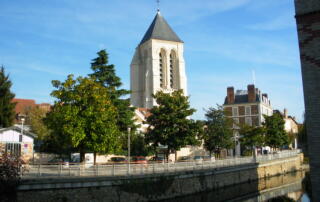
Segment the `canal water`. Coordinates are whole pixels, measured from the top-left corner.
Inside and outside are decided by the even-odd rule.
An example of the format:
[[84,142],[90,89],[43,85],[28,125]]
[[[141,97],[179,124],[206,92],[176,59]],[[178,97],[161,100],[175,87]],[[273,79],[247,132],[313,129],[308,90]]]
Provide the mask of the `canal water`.
[[291,202],[309,202],[311,197],[311,191],[309,173],[302,171],[291,173],[284,175],[282,175],[245,183],[228,187],[222,188],[224,189],[213,190],[179,198],[169,200],[165,200],[165,202],[226,202],[230,201],[235,202]]

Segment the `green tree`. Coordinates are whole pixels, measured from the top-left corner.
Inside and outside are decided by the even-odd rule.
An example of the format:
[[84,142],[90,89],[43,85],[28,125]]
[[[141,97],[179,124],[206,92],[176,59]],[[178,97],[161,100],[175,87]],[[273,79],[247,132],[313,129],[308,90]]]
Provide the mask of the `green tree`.
[[94,152],[94,164],[96,159],[96,153],[113,153],[119,149],[119,135],[120,133],[116,124],[116,120],[117,112],[110,99],[108,90],[90,78],[85,78],[79,77],[74,80],[73,75],[69,75],[65,82],[56,81],[52,81],[53,86],[57,89],[50,94],[58,100],[56,100],[52,109],[47,115],[46,122],[49,128],[53,130],[55,135],[54,138],[58,138],[60,143],[62,139],[67,144],[69,144],[80,151],[81,161],[83,160],[84,154],[86,152]]
[[275,113],[271,116],[264,116],[265,120],[266,121],[262,124],[265,128],[266,134],[265,139],[266,137],[266,145],[267,145],[273,148],[277,148],[282,147],[288,145],[289,141],[288,135],[284,129],[284,126],[285,122],[280,114],[276,113]]
[[112,103],[117,109],[117,114],[116,118],[119,129],[122,133],[126,133],[126,132],[129,127],[134,131],[136,127],[134,123],[134,108],[130,106],[130,100],[123,97],[130,95],[130,91],[124,89],[120,89],[121,85],[122,87],[121,79],[116,75],[114,65],[112,64],[108,64],[108,53],[104,50],[102,50],[97,53],[98,57],[94,59],[91,64],[91,68],[93,71],[93,73],[88,75],[96,81],[106,88],[110,96]]
[[15,96],[11,91],[10,89],[12,85],[12,83],[9,79],[9,75],[7,75],[6,76],[4,67],[2,66],[0,70],[0,128],[3,127],[8,127],[12,125],[14,120],[15,114],[14,110],[16,103],[13,103],[12,100]]
[[219,154],[222,149],[230,149],[234,147],[233,130],[233,120],[230,118],[226,116],[226,112],[223,110],[222,106],[217,105],[217,109],[212,107],[207,110],[205,116],[206,117],[204,135],[203,133],[204,146],[210,153],[214,152]]
[[197,122],[188,118],[197,110],[191,108],[187,96],[184,96],[182,90],[178,90],[173,92],[169,94],[163,92],[159,92],[152,96],[155,98],[158,105],[154,107],[150,110],[151,114],[147,119],[147,123],[149,124],[148,130],[146,134],[146,139],[148,143],[152,143],[153,147],[155,148],[162,145],[167,147],[166,155],[168,159],[169,154],[177,151],[183,147],[187,145],[196,145],[200,143],[197,137],[198,133],[201,132],[201,125]]
[[47,110],[42,109],[38,107],[33,107],[27,110],[27,117],[26,124],[30,125],[30,128],[33,133],[37,135],[37,139],[42,141],[46,139],[50,134],[50,131],[45,124],[44,121],[45,118],[47,113]]
[[239,135],[240,133],[240,141],[242,146],[247,147],[249,147],[253,152],[254,147],[261,147],[265,145],[265,128],[261,127],[250,126],[246,124],[240,126]]

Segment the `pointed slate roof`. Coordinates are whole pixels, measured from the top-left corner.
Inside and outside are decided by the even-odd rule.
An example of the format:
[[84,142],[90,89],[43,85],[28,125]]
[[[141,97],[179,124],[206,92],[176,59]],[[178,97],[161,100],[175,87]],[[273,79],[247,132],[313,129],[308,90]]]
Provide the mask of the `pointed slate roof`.
[[183,42],[172,29],[167,22],[161,15],[159,11],[158,11],[154,19],[144,36],[140,43],[140,45],[147,41],[151,39],[155,39],[171,41],[179,42]]

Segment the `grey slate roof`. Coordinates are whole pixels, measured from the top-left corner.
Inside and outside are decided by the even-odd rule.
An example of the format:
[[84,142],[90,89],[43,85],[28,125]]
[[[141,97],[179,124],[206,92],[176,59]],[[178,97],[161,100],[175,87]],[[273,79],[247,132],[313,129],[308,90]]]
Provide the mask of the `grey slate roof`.
[[154,19],[144,36],[140,43],[140,45],[147,41],[151,39],[155,39],[171,41],[179,42],[183,42],[172,29],[167,22],[161,15],[158,11]]
[[[243,94],[245,95],[235,95],[235,102],[232,104],[237,104],[248,103],[248,94]],[[261,101],[259,96],[260,95],[256,94],[256,102],[260,102]],[[228,104],[228,97],[226,97],[225,100],[224,104],[226,104],[224,105]]]

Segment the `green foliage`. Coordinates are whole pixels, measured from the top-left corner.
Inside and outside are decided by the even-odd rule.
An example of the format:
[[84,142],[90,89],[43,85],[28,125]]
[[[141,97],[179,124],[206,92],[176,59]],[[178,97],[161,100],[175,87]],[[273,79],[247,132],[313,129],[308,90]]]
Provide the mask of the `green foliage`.
[[116,118],[117,114],[116,109],[112,104],[107,89],[91,79],[79,77],[75,80],[73,79],[73,75],[69,75],[65,82],[56,81],[52,81],[53,86],[57,89],[50,94],[57,99],[51,111],[47,115],[45,121],[48,126],[53,132],[50,138],[53,142],[65,148],[69,145],[73,148],[77,148],[81,153],[89,151],[103,153],[113,153],[119,149],[119,135],[120,133],[116,124]]
[[230,118],[226,116],[226,112],[223,110],[222,106],[217,105],[217,109],[212,107],[207,110],[205,116],[206,116],[206,120],[205,122],[206,126],[205,128],[203,137],[204,141],[204,146],[208,151],[220,153],[221,149],[230,149],[234,147],[233,131],[232,126],[233,128],[233,120]]
[[38,107],[32,107],[34,108],[30,108],[27,112],[28,116],[27,117],[27,122],[26,124],[30,125],[31,132],[32,132],[37,135],[37,139],[40,140],[44,140],[50,135],[50,131],[44,123],[44,119],[46,116],[47,111]]
[[265,130],[263,127],[259,127],[251,126],[245,124],[245,125],[240,126],[240,128],[239,133],[241,137],[240,139],[241,145],[247,147],[252,148],[256,146],[257,147],[261,147],[265,145]]
[[24,167],[21,166],[23,162],[20,157],[13,155],[8,154],[3,152],[0,156],[0,201],[16,201],[17,186],[19,185],[21,179],[20,177],[25,171]]
[[277,148],[282,147],[288,145],[289,141],[288,135],[284,129],[284,126],[285,122],[280,114],[276,113],[275,113],[271,116],[264,116],[265,120],[265,121],[263,124],[264,128],[265,126],[266,136],[266,145],[271,146],[269,147]]
[[167,155],[172,152],[178,151],[178,150],[187,145],[195,145],[200,144],[196,137],[201,131],[201,125],[197,122],[188,118],[195,112],[195,109],[190,108],[188,97],[184,96],[182,90],[178,90],[180,91],[175,91],[170,94],[165,93],[161,92],[156,93],[153,97],[155,98],[158,105],[154,107],[150,110],[151,114],[147,119],[149,126],[148,130],[146,134],[146,140],[148,143],[152,143],[153,147],[157,147],[160,145],[167,146]]
[[120,78],[116,76],[115,69],[113,64],[108,64],[108,53],[104,50],[102,50],[97,53],[98,57],[94,59],[90,66],[93,71],[89,76],[106,88],[110,96],[112,104],[117,108],[117,117],[116,115],[117,124],[121,132],[125,133],[129,127],[134,131],[136,127],[133,120],[134,114],[134,108],[130,106],[130,99],[124,99],[123,97],[129,95],[130,91],[123,89],[119,89],[122,84]]
[[15,96],[11,91],[10,89],[12,85],[12,83],[9,79],[9,75],[6,75],[5,72],[3,65],[0,70],[0,128],[3,127],[5,128],[10,126],[13,125],[14,118],[15,114],[14,110],[16,103],[13,103],[12,100]]

